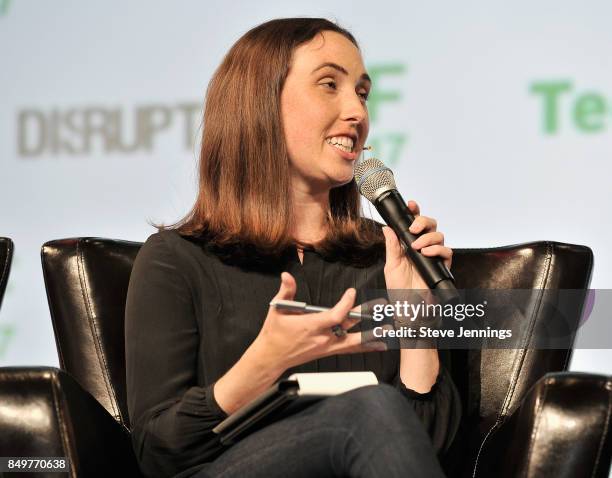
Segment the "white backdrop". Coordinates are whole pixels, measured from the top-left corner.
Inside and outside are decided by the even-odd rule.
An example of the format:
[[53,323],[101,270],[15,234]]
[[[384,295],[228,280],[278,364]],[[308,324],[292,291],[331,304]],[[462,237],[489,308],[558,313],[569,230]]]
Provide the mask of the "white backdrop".
[[[595,253],[593,288],[612,288],[610,245],[612,241],[610,167],[612,140],[611,2],[529,1],[499,2],[333,1],[288,2],[154,1],[68,1],[0,0],[0,40],[4,50],[0,89],[0,213],[0,235],[12,237],[16,245],[14,264],[0,317],[0,365],[58,364],[40,265],[40,247],[46,240],[78,236],[96,236],[143,241],[153,232],[146,220],[173,222],[189,209],[194,199],[198,128],[204,91],[211,75],[232,43],[248,29],[268,19],[289,16],[322,16],[336,20],[356,35],[375,84],[370,106],[372,121],[371,143],[378,145],[377,155],[394,168],[402,195],[418,201],[424,214],[437,218],[450,247],[486,247],[546,239],[588,245]],[[611,350],[578,350],[574,354],[572,369],[611,373]]]

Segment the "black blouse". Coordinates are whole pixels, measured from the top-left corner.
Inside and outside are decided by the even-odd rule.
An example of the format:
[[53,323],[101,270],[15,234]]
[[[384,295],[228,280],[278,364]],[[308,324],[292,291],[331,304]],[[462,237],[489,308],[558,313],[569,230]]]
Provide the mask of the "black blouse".
[[[128,403],[134,449],[142,470],[147,477],[194,474],[203,463],[213,460],[224,451],[212,429],[227,416],[216,402],[213,393],[213,384],[233,366],[256,337],[267,314],[268,304],[280,288],[280,272],[289,271],[297,281],[296,300],[324,306],[333,306],[348,287],[361,291],[386,288],[383,270],[384,258],[365,268],[325,259],[313,250],[305,250],[302,265],[294,248],[267,266],[247,267],[228,262],[196,240],[188,239],[172,230],[151,235],[138,253],[131,275],[126,306],[125,331]],[[422,394],[406,388],[399,378],[399,350],[330,356],[285,371],[284,377],[294,372],[373,371],[380,381],[395,385],[414,408],[427,430],[437,451],[441,453],[448,448],[458,428],[460,417],[460,398],[449,374],[447,357],[441,353],[440,373],[430,392]]]

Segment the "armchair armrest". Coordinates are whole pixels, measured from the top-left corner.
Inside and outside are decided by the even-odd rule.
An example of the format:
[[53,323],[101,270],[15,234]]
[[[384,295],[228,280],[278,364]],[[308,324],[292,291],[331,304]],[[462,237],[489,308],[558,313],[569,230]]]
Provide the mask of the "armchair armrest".
[[131,444],[129,431],[109,415],[107,411],[66,372],[53,367],[2,367],[0,373],[0,455],[17,457],[52,456],[67,457],[70,462],[70,476],[141,476]]
[[612,448],[610,424],[612,405],[612,377],[578,372],[559,372],[546,374],[529,391],[517,410],[491,433],[482,445],[476,465],[474,476],[559,478],[584,476],[608,478]]

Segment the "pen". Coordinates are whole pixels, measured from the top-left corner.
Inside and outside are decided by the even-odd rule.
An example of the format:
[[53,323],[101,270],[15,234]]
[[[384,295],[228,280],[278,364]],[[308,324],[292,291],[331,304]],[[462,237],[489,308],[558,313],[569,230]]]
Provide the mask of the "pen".
[[[326,307],[311,305],[304,302],[285,300],[279,299],[281,300],[272,301],[269,305],[281,310],[286,310],[303,313],[320,312],[330,310],[330,308]],[[350,318],[354,318],[362,320],[372,319],[372,316],[368,314],[362,314],[351,310],[348,315]],[[346,331],[339,325],[335,325],[331,330],[338,337],[346,336]]]
[[[304,302],[285,300],[276,300],[269,303],[269,305],[281,310],[287,310],[305,313],[313,313],[326,311],[331,309],[328,307],[310,305]],[[348,317],[363,320],[371,320],[374,318],[370,315],[354,311],[349,311]]]

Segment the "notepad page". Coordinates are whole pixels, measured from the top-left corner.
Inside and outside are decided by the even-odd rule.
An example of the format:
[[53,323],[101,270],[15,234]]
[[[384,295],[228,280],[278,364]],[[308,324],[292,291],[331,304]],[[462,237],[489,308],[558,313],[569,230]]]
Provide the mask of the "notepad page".
[[296,373],[291,375],[288,379],[297,381],[299,386],[299,395],[316,395],[331,396],[346,392],[360,387],[379,384],[374,372],[339,372],[317,373]]

